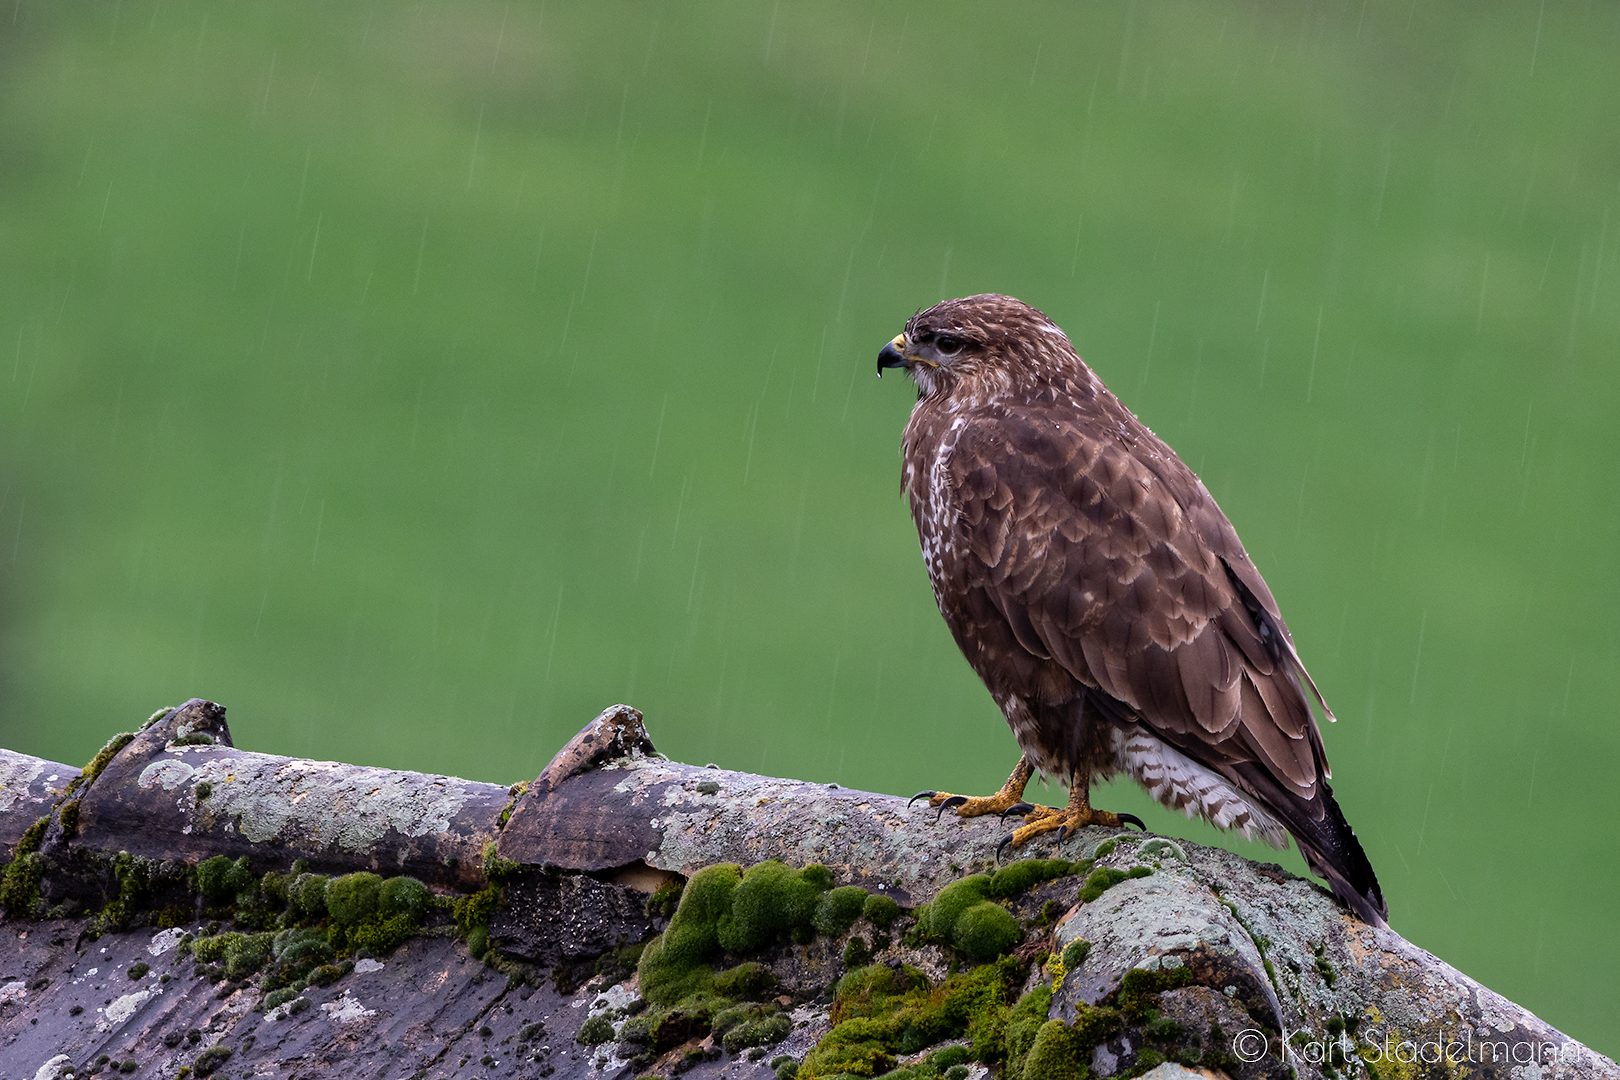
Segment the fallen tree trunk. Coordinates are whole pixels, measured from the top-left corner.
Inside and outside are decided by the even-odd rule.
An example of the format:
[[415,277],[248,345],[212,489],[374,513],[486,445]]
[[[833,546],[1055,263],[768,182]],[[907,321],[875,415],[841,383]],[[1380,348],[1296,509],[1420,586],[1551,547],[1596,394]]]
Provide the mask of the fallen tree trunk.
[[[114,1067],[172,1078],[179,1069],[323,1077],[360,1069],[388,1076],[788,1076],[823,1076],[854,1052],[830,1021],[849,1010],[851,980],[928,979],[938,1000],[993,965],[1001,984],[940,1041],[885,1036],[878,1005],[856,1070],[865,1076],[914,1061],[911,1077],[962,1071],[1037,1078],[1048,1050],[1103,1076],[1138,1074],[1163,1059],[1243,1078],[1296,1075],[1620,1077],[1617,1066],[1391,932],[1363,925],[1314,883],[1214,848],[1129,831],[1090,829],[1043,853],[1068,862],[1028,861],[996,874],[997,821],[944,819],[896,797],[671,762],[657,754],[636,710],[616,705],[584,728],[524,791],[437,776],[252,754],[233,747],[222,707],[195,699],[115,741],[83,771],[0,751],[0,851],[10,860],[0,885],[8,947],[0,974],[0,1077],[81,1075]],[[365,873],[423,881],[441,896],[386,923],[383,908],[350,917],[350,895],[386,895]],[[676,975],[703,984],[706,1014],[661,987]],[[675,939],[702,931],[708,953],[674,968]],[[984,1035],[1017,1028],[1020,994],[1041,1035]],[[713,882],[724,882],[724,901],[707,916],[698,907]],[[746,920],[776,929],[747,943]],[[233,919],[236,936],[208,931]]]

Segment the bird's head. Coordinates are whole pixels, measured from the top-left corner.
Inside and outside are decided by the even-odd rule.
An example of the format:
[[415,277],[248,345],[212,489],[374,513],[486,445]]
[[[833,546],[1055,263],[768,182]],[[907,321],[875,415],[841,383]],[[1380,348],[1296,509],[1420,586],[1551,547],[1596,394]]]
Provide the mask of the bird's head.
[[903,331],[882,348],[877,359],[879,376],[885,368],[904,368],[925,396],[971,385],[992,395],[1021,383],[1071,376],[1084,368],[1065,334],[1040,311],[1015,298],[996,294],[984,294],[944,301],[912,316]]

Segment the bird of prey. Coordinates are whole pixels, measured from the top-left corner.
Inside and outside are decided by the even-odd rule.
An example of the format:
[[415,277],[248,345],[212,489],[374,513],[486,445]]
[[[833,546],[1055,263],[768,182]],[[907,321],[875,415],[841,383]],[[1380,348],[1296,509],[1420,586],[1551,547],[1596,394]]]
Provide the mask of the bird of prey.
[[[1121,772],[1140,782],[1159,803],[1283,848],[1292,833],[1309,865],[1365,923],[1384,926],[1388,912],[1371,865],[1331,793],[1327,758],[1307,694],[1334,719],[1301,661],[1274,598],[1226,517],[1197,476],[1116,398],[1078,355],[1065,334],[1040,311],[1012,297],[987,294],[945,301],[916,314],[878,356],[878,369],[904,368],[920,391],[902,441],[903,480],[938,606],[955,639],[1010,724],[1023,755],[1001,791],[985,798],[924,791],[930,805],[968,816],[1021,813],[1025,823],[1003,842],[1018,846],[1047,831],[1142,822],[1090,806],[1089,785]],[[1024,789],[1036,770],[1070,784],[1069,803],[1062,810],[1023,802]]]

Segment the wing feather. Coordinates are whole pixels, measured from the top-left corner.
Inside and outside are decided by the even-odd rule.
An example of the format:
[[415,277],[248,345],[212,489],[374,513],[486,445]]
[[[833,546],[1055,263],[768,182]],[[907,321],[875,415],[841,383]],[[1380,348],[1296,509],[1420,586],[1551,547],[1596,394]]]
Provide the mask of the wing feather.
[[963,586],[985,589],[1017,644],[1034,659],[1055,662],[1082,684],[1095,687],[1132,710],[1134,719],[1214,769],[1251,761],[1273,776],[1280,787],[1308,800],[1326,771],[1326,760],[1300,678],[1307,679],[1271,593],[1206,489],[1162,443],[1098,435],[1056,407],[1025,404],[961,425],[947,464],[957,532],[966,552]]

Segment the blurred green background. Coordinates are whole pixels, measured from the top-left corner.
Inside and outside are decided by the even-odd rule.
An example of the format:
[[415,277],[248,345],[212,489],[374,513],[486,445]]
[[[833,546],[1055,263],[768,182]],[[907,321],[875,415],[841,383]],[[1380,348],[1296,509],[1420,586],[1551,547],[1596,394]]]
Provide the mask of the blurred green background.
[[[1012,292],[1049,312],[1114,390],[1199,471],[1240,530],[1341,723],[1326,732],[1340,798],[1380,874],[1396,929],[1601,1051],[1620,1052],[1620,787],[1620,667],[1620,325],[1620,9],[1597,3],[1198,3],[1053,5],[538,4],[18,3],[0,31],[0,745],[75,763],[158,707],[198,694],[227,703],[240,746],[509,782],[528,778],[599,709],[622,699],[644,709],[659,748],[677,758],[894,792],[991,790],[1016,760],[1013,739],[937,617],[899,486],[898,437],[914,396],[904,379],[874,379],[875,352],[919,305],[978,291]],[[1218,833],[1157,808],[1129,784],[1096,797],[1173,835],[1214,843]]]

